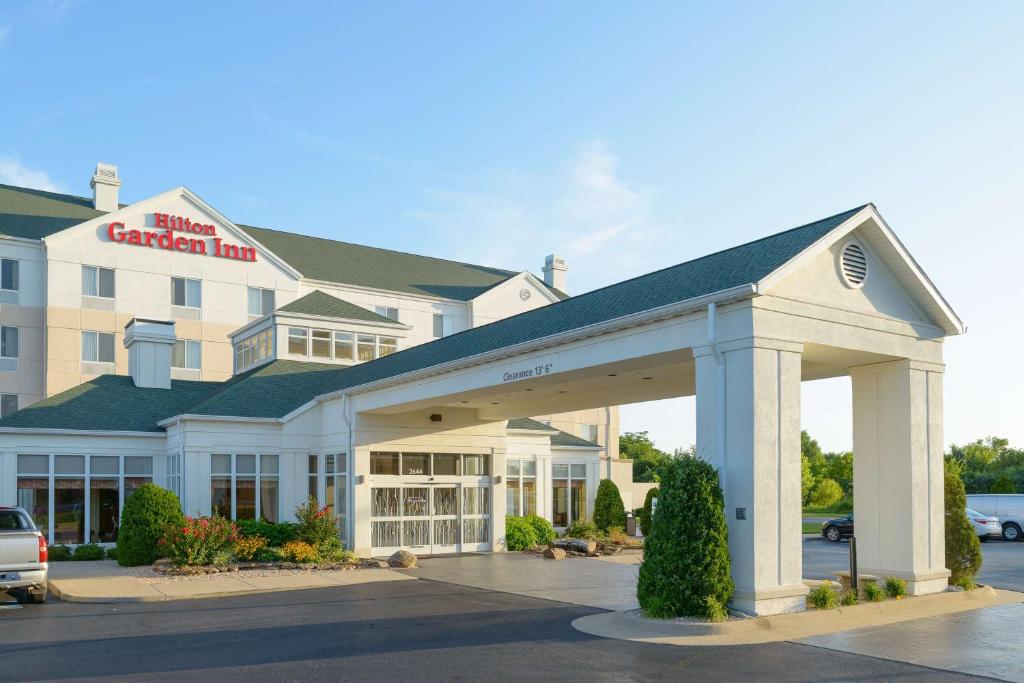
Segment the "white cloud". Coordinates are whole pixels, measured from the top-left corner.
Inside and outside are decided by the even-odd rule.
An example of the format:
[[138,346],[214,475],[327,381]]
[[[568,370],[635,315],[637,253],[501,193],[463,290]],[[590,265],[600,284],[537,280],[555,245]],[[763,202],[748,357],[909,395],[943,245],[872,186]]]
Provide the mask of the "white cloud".
[[0,24],[0,44],[4,43],[10,35],[11,31],[10,27],[6,25]]
[[604,140],[592,140],[579,147],[561,169],[549,175],[500,174],[485,183],[491,187],[479,190],[426,189],[427,207],[412,212],[413,217],[439,228],[450,242],[446,252],[461,260],[514,269],[528,269],[538,274],[545,254],[555,252],[564,256],[570,269],[568,283],[573,294],[607,284],[645,270],[650,260],[649,246],[660,232],[649,225],[652,191],[632,185],[620,175],[618,158]]
[[51,179],[45,171],[30,168],[22,164],[18,159],[7,156],[0,156],[0,183],[49,191],[58,192],[62,191],[57,183]]

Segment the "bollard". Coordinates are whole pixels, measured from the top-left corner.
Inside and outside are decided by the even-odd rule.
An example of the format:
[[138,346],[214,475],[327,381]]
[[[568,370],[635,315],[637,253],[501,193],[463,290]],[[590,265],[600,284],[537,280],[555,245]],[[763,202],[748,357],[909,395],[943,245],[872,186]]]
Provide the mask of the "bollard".
[[856,595],[858,589],[858,579],[857,560],[856,541],[855,536],[851,536],[849,540],[850,583],[851,589]]

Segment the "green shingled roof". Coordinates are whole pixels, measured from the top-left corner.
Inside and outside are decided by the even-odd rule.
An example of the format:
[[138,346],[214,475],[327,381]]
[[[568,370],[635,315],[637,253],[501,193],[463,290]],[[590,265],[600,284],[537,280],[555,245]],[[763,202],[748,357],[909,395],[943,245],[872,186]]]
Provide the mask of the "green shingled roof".
[[396,321],[359,306],[330,295],[319,290],[315,290],[278,309],[282,312],[329,317],[378,323],[394,324]]
[[158,432],[163,431],[156,425],[159,421],[181,413],[224,386],[224,382],[205,382],[173,380],[169,390],[136,387],[131,377],[115,375],[104,375],[28,406],[0,420],[0,427],[62,429],[100,431],[129,431]]
[[39,239],[104,214],[92,208],[92,199],[0,184],[0,234],[29,239]]
[[[223,383],[220,389],[180,412],[215,416],[282,417],[320,394],[347,389],[534,340],[760,281],[863,208],[859,207],[825,219],[616,284],[395,353],[376,360],[348,367],[283,360],[274,361]],[[45,421],[22,419],[33,424],[16,424],[9,422],[33,407],[0,421],[0,426],[53,426]],[[130,410],[133,402],[127,394],[109,407]],[[84,416],[78,428],[87,429],[100,428]]]
[[551,435],[550,442],[552,446],[563,446],[596,448],[600,448],[599,444],[590,441],[550,426],[531,418],[516,418],[508,421],[507,429],[517,429],[535,431],[553,431],[557,433]]
[[308,278],[319,280],[344,283],[405,293],[425,295],[468,301],[497,284],[517,274],[513,271],[468,264],[401,252],[255,227],[239,225],[245,232]]

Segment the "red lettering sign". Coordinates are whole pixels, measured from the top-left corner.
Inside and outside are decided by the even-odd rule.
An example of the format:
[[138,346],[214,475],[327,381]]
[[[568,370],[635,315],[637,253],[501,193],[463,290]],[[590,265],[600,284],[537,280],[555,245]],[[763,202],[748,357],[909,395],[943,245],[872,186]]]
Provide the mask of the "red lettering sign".
[[[109,241],[129,245],[192,253],[248,262],[256,262],[256,248],[223,243],[220,237],[216,237],[216,227],[211,224],[194,223],[190,218],[158,213],[154,213],[153,218],[154,227],[162,229],[158,231],[139,229],[127,229],[123,222],[115,221],[108,224],[107,233]],[[207,240],[194,238],[174,233],[186,233],[203,237],[211,237],[213,244],[212,254],[207,249]]]

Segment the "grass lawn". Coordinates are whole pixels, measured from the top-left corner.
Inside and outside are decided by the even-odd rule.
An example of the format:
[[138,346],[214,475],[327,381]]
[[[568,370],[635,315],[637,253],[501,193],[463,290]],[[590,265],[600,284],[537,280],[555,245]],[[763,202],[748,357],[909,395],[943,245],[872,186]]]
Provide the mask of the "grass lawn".
[[816,522],[802,522],[802,534],[821,534],[821,524]]
[[843,510],[812,508],[803,508],[802,513],[804,516],[829,517],[838,517],[850,514],[850,510]]

